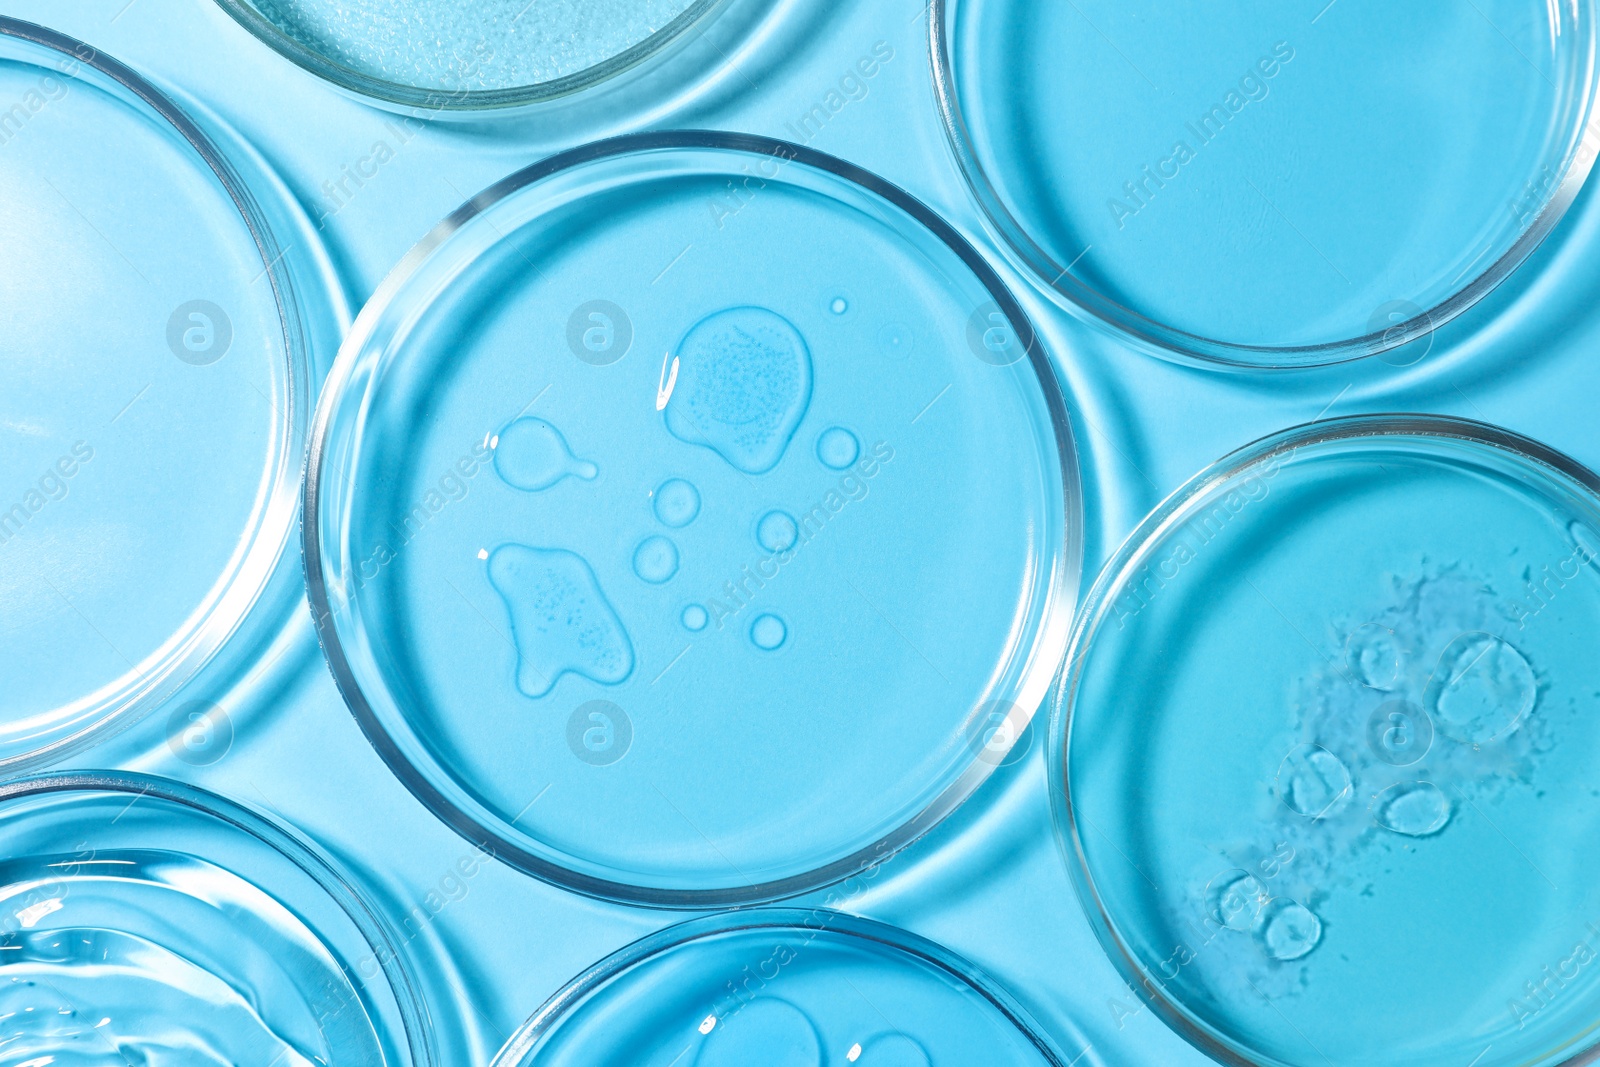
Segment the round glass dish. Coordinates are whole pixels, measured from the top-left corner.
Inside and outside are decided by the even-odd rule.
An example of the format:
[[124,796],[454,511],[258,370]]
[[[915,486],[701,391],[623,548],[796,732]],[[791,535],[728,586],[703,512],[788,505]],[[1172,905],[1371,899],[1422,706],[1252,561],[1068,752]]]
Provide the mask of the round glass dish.
[[259,40],[299,66],[349,92],[381,104],[433,114],[498,111],[557,100],[607,82],[686,40],[734,0],[393,0],[217,0],[221,7]]
[[933,1064],[981,1063],[998,1067],[1062,1067],[1095,1062],[1086,1050],[1075,1059],[1063,1055],[1013,1000],[967,961],[928,941],[883,924],[823,910],[758,909],[703,918],[679,924],[633,944],[586,971],[558,993],[509,1040],[492,1067],[740,1067],[755,1063],[779,1067],[929,1067]]
[[1107,952],[1167,1021],[1213,1058],[1245,1065],[1555,1065],[1591,1061],[1600,999],[1600,921],[1592,891],[1600,866],[1589,840],[1600,811],[1600,663],[1593,653],[1600,620],[1600,479],[1540,444],[1485,425],[1429,416],[1393,415],[1316,422],[1247,447],[1194,478],[1143,523],[1100,575],[1074,633],[1053,720],[1052,787],[1060,832],[1083,899]]
[[261,1067],[427,1067],[434,1062],[421,1010],[396,945],[350,881],[301,840],[219,797],[161,778],[115,774],[66,774],[14,780],[0,786],[0,1051],[7,1063],[197,1063]]
[[930,35],[940,104],[954,152],[982,208],[1019,260],[1073,307],[1170,357],[1250,367],[1317,366],[1386,351],[1437,328],[1484,296],[1524,260],[1559,220],[1588,174],[1600,142],[1595,113],[1597,11],[1594,1],[1498,0],[1397,11],[1379,0],[1251,0],[1225,9],[1178,9],[1159,0],[1088,0],[1060,5],[1014,0],[934,0]]
[[312,408],[312,350],[335,344],[346,318],[335,279],[303,214],[261,161],[215,121],[199,126],[178,105],[124,66],[84,44],[31,24],[0,17],[0,181],[7,203],[0,225],[6,282],[0,293],[7,353],[0,365],[0,587],[0,770],[10,772],[55,760],[135,720],[201,676],[226,674],[300,594],[298,567],[279,567],[297,520],[297,492]]
[[381,285],[342,350],[318,415],[304,521],[310,592],[326,654],[347,701],[381,754],[422,801],[461,833],[519,868],[585,893],[662,906],[707,907],[795,894],[879,861],[932,826],[989,775],[1049,691],[1080,567],[1078,472],[1060,386],[1024,315],[975,251],[915,199],[853,165],[785,143],[725,133],[679,132],[625,137],[569,151],[493,185],[445,221]]

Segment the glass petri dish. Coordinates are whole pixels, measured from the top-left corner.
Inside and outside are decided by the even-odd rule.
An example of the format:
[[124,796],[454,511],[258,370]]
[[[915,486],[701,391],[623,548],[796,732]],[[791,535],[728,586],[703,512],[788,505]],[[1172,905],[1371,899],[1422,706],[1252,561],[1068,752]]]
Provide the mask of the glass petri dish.
[[434,1062],[421,1011],[396,944],[349,880],[301,840],[219,797],[171,781],[139,775],[89,773],[17,779],[0,786],[0,1053],[8,1063],[224,1063],[240,1067],[372,1065],[423,1067]]
[[688,921],[639,941],[589,969],[557,994],[506,1043],[492,1067],[624,1067],[738,1067],[755,1062],[781,1067],[858,1064],[862,1067],[919,1067],[947,1063],[982,1063],[1005,1067],[1062,1067],[1095,1062],[1086,1050],[1071,1060],[1042,1034],[1019,1005],[969,963],[933,943],[885,925],[824,910],[757,909]]
[[299,476],[310,426],[313,346],[336,342],[345,316],[336,281],[304,216],[259,159],[215,122],[202,129],[178,105],[127,68],[83,43],[18,20],[0,18],[0,184],[7,192],[0,212],[6,357],[0,364],[0,589],[0,770],[10,773],[59,758],[128,724],[200,677],[219,677],[268,623],[267,601],[277,604],[280,624],[302,584],[296,567],[279,567],[297,520]]
[[381,104],[438,115],[501,110],[560,99],[606,82],[702,31],[706,22],[733,0],[405,0],[217,0],[224,11],[277,53],[345,90]]
[[628,136],[574,150],[516,174],[471,200],[414,250],[381,286],[343,348],[319,414],[305,497],[307,576],[325,652],[348,703],[378,749],[408,786],[449,825],[515,866],[583,893],[663,906],[701,907],[793,895],[877,862],[936,823],[995,768],[1046,694],[1064,636],[1080,559],[1077,465],[1056,375],[1021,311],[981,259],[943,222],[900,190],[840,160],[772,140],[720,133],[680,132]]
[[1375,0],[1256,0],[1219,10],[1178,10],[1157,0],[1090,0],[1062,5],[1013,0],[935,0],[930,34],[940,105],[956,156],[985,214],[1021,262],[1083,315],[1170,357],[1250,367],[1316,366],[1378,353],[1413,340],[1464,311],[1516,269],[1561,218],[1600,151],[1595,111],[1597,10],[1593,1],[1503,0],[1398,11]]
[[1591,1061],[1600,991],[1593,890],[1598,869],[1588,830],[1600,816],[1599,664],[1592,651],[1600,622],[1600,479],[1540,444],[1488,426],[1431,416],[1391,415],[1316,422],[1252,445],[1197,476],[1151,515],[1110,562],[1086,601],[1059,689],[1050,762],[1059,829],[1085,905],[1110,956],[1168,1022],[1215,1059],[1249,1065],[1553,1065]]

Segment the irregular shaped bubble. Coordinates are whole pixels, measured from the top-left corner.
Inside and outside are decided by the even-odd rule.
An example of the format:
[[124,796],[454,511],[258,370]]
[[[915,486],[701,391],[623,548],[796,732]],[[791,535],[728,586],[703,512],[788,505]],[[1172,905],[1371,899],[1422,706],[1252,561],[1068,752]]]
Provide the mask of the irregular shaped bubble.
[[931,1057],[920,1043],[903,1033],[893,1033],[874,1036],[865,1042],[854,1045],[845,1055],[846,1063],[859,1063],[863,1067],[932,1067]]
[[674,478],[663,482],[655,491],[653,501],[654,511],[659,521],[672,528],[681,528],[690,524],[698,515],[701,503],[697,489],[686,480]]
[[698,604],[691,604],[684,608],[680,617],[682,624],[685,628],[693,632],[698,632],[706,628],[709,622],[709,615],[706,609]]
[[830,427],[819,436],[816,449],[818,458],[824,465],[836,470],[842,470],[851,466],[859,456],[860,450],[859,442],[855,435],[848,430],[841,427]]
[[677,572],[679,564],[678,549],[672,541],[662,536],[650,536],[637,546],[633,560],[634,570],[641,579],[652,584],[661,584],[670,580]]
[[1428,684],[1424,698],[1438,731],[1455,740],[1478,745],[1516,731],[1536,700],[1537,684],[1531,668],[1521,654],[1507,642],[1484,632],[1470,632],[1457,637],[1446,647]]
[[628,633],[602,591],[590,565],[578,554],[558,549],[544,549],[513,543],[497,547],[486,562],[489,580],[507,608],[518,658],[517,687],[526,695],[537,699],[550,691],[561,674],[572,672],[602,684],[618,685],[632,672],[634,657]]
[[1347,663],[1352,674],[1361,684],[1373,689],[1386,690],[1393,686],[1399,675],[1401,667],[1401,649],[1394,631],[1375,623],[1367,623],[1354,630],[1346,640]]
[[761,998],[732,1009],[723,1017],[700,1023],[703,1042],[694,1063],[697,1067],[820,1067],[823,1063],[821,1046],[814,1026],[802,1011],[788,1002],[772,998]]
[[695,325],[678,345],[679,377],[665,408],[666,425],[670,433],[687,443],[711,448],[737,469],[750,474],[765,473],[777,464],[808,408],[812,386],[811,356],[802,335],[785,319],[771,311],[755,307],[736,307],[712,314]]
[[1279,898],[1269,902],[1257,923],[1256,936],[1262,948],[1269,957],[1283,962],[1303,957],[1313,950],[1320,941],[1323,926],[1317,916],[1304,906],[1288,898]]
[[798,539],[798,525],[793,517],[780,510],[774,510],[763,516],[757,524],[757,540],[761,547],[772,552],[784,551],[793,547]]
[[494,440],[494,466],[497,473],[507,484],[525,491],[544,491],[570,475],[586,480],[592,480],[598,475],[598,468],[594,463],[573,457],[563,436],[553,424],[537,417],[525,417],[512,421]]
[[1277,777],[1278,794],[1285,804],[1298,813],[1314,819],[1322,818],[1343,807],[1352,792],[1351,777],[1343,762],[1326,749],[1314,744],[1300,744],[1290,751],[1280,765]]
[[1267,891],[1259,879],[1241,868],[1221,873],[1208,884],[1206,896],[1208,912],[1212,918],[1229,929],[1247,933],[1252,928],[1268,898]]
[[1394,832],[1408,836],[1428,836],[1444,828],[1452,815],[1452,804],[1439,788],[1430,782],[1398,782],[1379,793],[1372,805],[1373,819],[1381,826]]
[[775,650],[783,645],[787,637],[787,626],[781,618],[772,614],[761,614],[752,621],[750,632],[751,640],[757,647],[768,651]]
[[1407,766],[1420,761],[1432,746],[1434,731],[1431,719],[1420,706],[1404,700],[1391,700],[1379,705],[1369,718],[1367,733],[1369,748],[1380,759],[1393,766]]

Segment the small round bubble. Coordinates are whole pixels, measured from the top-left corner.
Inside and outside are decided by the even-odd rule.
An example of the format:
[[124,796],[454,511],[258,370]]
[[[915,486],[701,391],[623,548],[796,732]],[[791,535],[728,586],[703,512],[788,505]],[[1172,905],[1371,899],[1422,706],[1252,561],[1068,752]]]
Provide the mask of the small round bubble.
[[792,548],[798,540],[798,527],[794,518],[787,513],[780,510],[774,510],[763,516],[757,524],[757,540],[761,547],[770,552],[780,552]]
[[678,550],[674,543],[665,537],[651,536],[640,543],[634,554],[634,570],[641,579],[652,584],[665,583],[676,574],[679,564]]
[[759,648],[766,651],[773,651],[779,648],[785,643],[788,633],[786,624],[778,616],[771,614],[762,614],[752,622],[750,633],[751,641]]
[[848,430],[841,427],[833,427],[826,430],[820,435],[817,445],[817,456],[824,465],[835,470],[844,470],[855,462],[860,452],[859,442],[855,435]]
[[683,627],[692,632],[703,631],[709,622],[709,616],[707,610],[699,604],[691,604],[684,608],[680,617]]
[[664,525],[674,528],[681,528],[690,524],[698,515],[701,505],[698,490],[688,481],[674,477],[662,483],[655,492],[653,502],[654,511],[657,517]]

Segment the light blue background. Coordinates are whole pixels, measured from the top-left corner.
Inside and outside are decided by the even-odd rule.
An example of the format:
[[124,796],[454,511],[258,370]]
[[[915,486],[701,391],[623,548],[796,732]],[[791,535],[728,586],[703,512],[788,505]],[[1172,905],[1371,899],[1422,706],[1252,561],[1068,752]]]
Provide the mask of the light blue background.
[[[1001,269],[1036,320],[1064,370],[1085,466],[1089,574],[1152,505],[1202,466],[1259,436],[1319,416],[1390,410],[1432,411],[1499,423],[1599,467],[1596,277],[1600,277],[1599,208],[1586,192],[1551,241],[1500,292],[1437,336],[1427,357],[1405,370],[1374,360],[1313,373],[1227,374],[1184,369],[1130,349],[1075,321],[1008,266]],[[1041,740],[1037,732],[1026,760],[993,779],[956,817],[892,864],[870,889],[844,906],[936,939],[976,962],[1014,992],[1073,1056],[1087,1039],[1102,1064],[1205,1063],[1134,1001],[1096,945],[1067,879],[1050,824]],[[219,700],[239,731],[233,751],[211,768],[189,769],[166,753],[159,713],[126,740],[76,761],[91,766],[113,757],[206,786],[291,821],[365,873],[400,913],[421,904],[469,847],[433,819],[389,774],[343,707],[301,613],[271,665]],[[727,87],[674,122],[781,136],[881,39],[896,51],[863,100],[848,104],[811,143],[887,176],[932,205],[1001,263],[952,162],[938,123],[929,77],[922,0],[804,0],[722,84]],[[318,204],[321,183],[368,154],[393,117],[348,99],[267,50],[206,0],[4,0],[3,11],[84,39],[184,97],[199,99],[256,144],[308,206]],[[581,968],[678,916],[601,904],[566,894],[498,865],[487,866],[430,922],[416,942],[446,1051],[483,1063],[521,1021]],[[326,226],[324,234],[357,307],[412,244],[473,192],[558,148],[590,139],[590,130],[541,141],[525,130],[496,136],[436,126],[416,135]],[[458,1005],[439,998],[450,987],[462,991]]]

